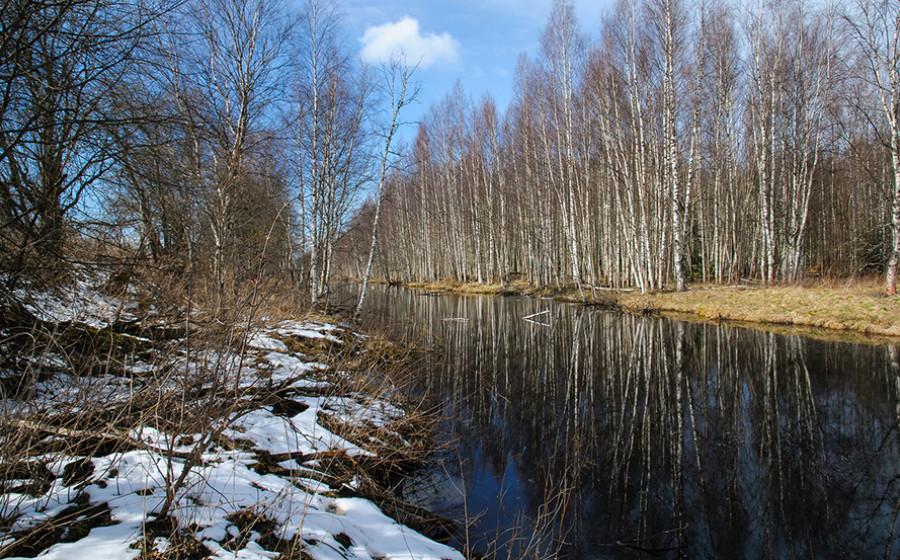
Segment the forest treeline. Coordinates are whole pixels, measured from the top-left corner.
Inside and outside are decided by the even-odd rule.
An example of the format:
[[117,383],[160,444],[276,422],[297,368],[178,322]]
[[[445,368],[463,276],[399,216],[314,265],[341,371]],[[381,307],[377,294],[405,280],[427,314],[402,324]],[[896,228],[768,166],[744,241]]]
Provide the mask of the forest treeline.
[[0,18],[0,295],[10,296],[37,281],[56,283],[70,281],[75,268],[103,263],[121,271],[113,279],[189,289],[191,297],[216,312],[229,308],[251,286],[277,278],[314,303],[325,294],[336,247],[364,187],[378,183],[379,165],[389,151],[391,108],[402,106],[408,68],[397,62],[369,68],[358,59],[355,42],[346,37],[338,4],[324,0],[301,3],[268,0],[2,0]]
[[64,281],[75,267],[101,262],[118,266],[117,279],[180,287],[218,313],[230,307],[251,286],[276,279],[313,304],[326,295],[333,275],[413,281],[459,280],[495,283],[521,277],[541,286],[575,286],[583,293],[598,287],[683,288],[692,282],[793,281],[806,277],[883,273],[893,294],[900,251],[900,11],[897,0],[855,0],[830,6],[818,2],[745,0],[636,0],[619,2],[590,36],[582,31],[569,0],[555,1],[536,57],[520,57],[512,100],[502,112],[487,95],[475,101],[458,86],[427,111],[404,151],[394,145],[405,107],[416,97],[414,60],[367,67],[343,29],[339,6],[330,0],[124,0],[0,0],[0,297],[37,280]]
[[[422,118],[409,151],[388,182],[376,271],[390,280],[500,282],[523,276],[541,286],[574,286],[583,293],[596,287],[683,288],[691,282],[792,282],[808,277],[885,274],[887,292],[895,293],[900,241],[900,4],[886,0],[854,0],[838,3],[794,1],[621,0],[591,35],[583,33],[570,0],[557,0],[534,58],[522,56],[515,74],[513,99],[502,113],[488,94],[475,100],[458,86]],[[346,274],[361,275],[353,232],[346,239]],[[371,219],[364,208],[357,218],[360,224]]]

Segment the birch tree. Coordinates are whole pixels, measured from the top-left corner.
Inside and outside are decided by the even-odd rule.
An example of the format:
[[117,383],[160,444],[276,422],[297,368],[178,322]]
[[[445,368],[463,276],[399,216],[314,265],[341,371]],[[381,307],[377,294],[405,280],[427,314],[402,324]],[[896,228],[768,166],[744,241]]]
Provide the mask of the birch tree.
[[160,46],[168,68],[166,91],[177,103],[177,114],[186,135],[187,177],[203,195],[202,207],[211,247],[211,300],[216,314],[223,312],[228,280],[233,279],[237,266],[236,258],[244,244],[235,233],[248,218],[238,210],[247,186],[252,182],[248,160],[256,157],[260,148],[276,134],[272,113],[284,108],[287,91],[288,48],[292,41],[295,20],[284,4],[267,0],[214,0],[210,2],[185,5],[166,29]]
[[554,188],[563,220],[562,227],[569,259],[572,280],[583,300],[581,254],[576,223],[578,178],[575,148],[576,119],[574,94],[584,54],[584,40],[578,29],[573,4],[567,0],[555,0],[549,21],[542,37],[542,50],[548,74],[546,105],[541,113],[542,141],[548,165],[547,171],[550,181]]
[[402,124],[400,117],[402,110],[416,99],[417,95],[415,84],[409,84],[415,69],[398,59],[392,59],[387,67],[383,71],[385,81],[384,85],[389,99],[389,122],[381,135],[383,143],[383,150],[380,156],[378,177],[370,247],[360,295],[355,314],[360,315],[364,304],[376,248],[379,224],[385,181],[389,168],[390,158],[398,156],[392,149],[393,140],[399,128]]
[[705,108],[704,130],[706,138],[707,167],[710,173],[707,210],[705,232],[708,236],[709,258],[712,262],[712,275],[716,282],[732,281],[739,272],[739,258],[743,253],[741,247],[747,237],[740,234],[743,210],[741,201],[748,198],[742,191],[744,183],[739,180],[738,138],[741,131],[739,119],[738,100],[740,81],[737,35],[731,14],[720,7],[710,13],[707,20],[708,28],[704,31],[706,52],[704,72],[710,75],[710,86],[694,94],[708,93]]
[[654,6],[655,25],[663,61],[662,104],[663,104],[662,129],[664,137],[663,156],[663,175],[671,200],[672,256],[676,291],[686,290],[685,275],[685,227],[689,188],[680,176],[679,169],[681,158],[681,149],[679,135],[679,73],[677,54],[683,46],[680,4],[677,0],[659,0]]
[[784,73],[780,66],[784,61],[785,38],[781,11],[774,7],[774,13],[768,11],[762,1],[757,1],[748,18],[748,36],[750,80],[750,123],[757,188],[759,243],[759,273],[765,282],[771,283],[775,280],[777,242],[775,196],[777,191],[776,164],[779,121],[777,117],[783,101],[783,87],[779,81]]
[[306,4],[301,26],[302,45],[297,96],[297,147],[300,215],[304,248],[309,263],[308,274],[310,299],[313,304],[327,293],[327,284],[337,236],[348,217],[359,188],[369,178],[364,120],[368,99],[367,78],[341,42],[340,16],[335,5],[323,0],[309,0]]
[[888,195],[890,209],[889,220],[889,250],[885,276],[885,289],[890,296],[896,293],[898,266],[900,262],[900,4],[895,0],[857,0],[845,14],[844,19],[857,43],[859,56],[857,67],[864,69],[864,74],[859,77],[873,86],[877,96],[874,103],[869,106],[861,101],[861,108],[867,115],[869,122],[876,123],[876,132],[889,153],[891,174]]
[[803,272],[804,252],[811,199],[815,180],[814,174],[824,148],[827,128],[827,114],[832,98],[834,76],[833,17],[831,13],[811,10],[800,2],[795,5],[791,20],[792,32],[785,84],[787,107],[784,153],[786,172],[782,178],[783,190],[782,204],[783,220],[782,277],[789,281],[796,281]]

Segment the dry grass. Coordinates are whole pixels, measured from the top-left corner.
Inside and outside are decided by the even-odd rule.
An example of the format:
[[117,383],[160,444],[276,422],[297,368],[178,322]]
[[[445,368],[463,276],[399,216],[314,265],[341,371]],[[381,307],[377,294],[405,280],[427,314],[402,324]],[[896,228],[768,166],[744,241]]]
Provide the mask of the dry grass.
[[[415,353],[378,336],[359,336],[339,328],[331,332],[343,342],[299,336],[282,340],[300,358],[329,365],[316,373],[308,373],[310,381],[329,381],[326,387],[293,386],[294,379],[276,383],[266,379],[264,353],[248,350],[247,337],[275,326],[279,320],[327,320],[327,308],[313,308],[287,284],[259,281],[227,302],[234,307],[216,317],[199,302],[191,301],[191,289],[168,274],[150,270],[121,275],[101,288],[128,303],[142,317],[113,322],[105,329],[76,321],[54,322],[38,318],[15,300],[0,301],[0,366],[6,373],[0,381],[0,407],[0,536],[0,556],[35,556],[65,538],[77,538],[110,519],[108,510],[68,509],[37,526],[10,532],[23,499],[44,495],[58,479],[73,492],[82,492],[93,470],[89,459],[149,446],[129,435],[147,426],[177,436],[151,448],[158,456],[165,499],[157,518],[175,523],[168,514],[188,493],[189,475],[211,449],[239,445],[223,435],[240,417],[264,406],[289,412],[296,396],[334,397],[333,402],[357,401],[359,411],[323,408],[317,420],[332,431],[374,453],[375,458],[354,458],[342,452],[308,457],[316,463],[316,476],[341,483],[360,482],[360,490],[347,496],[369,498],[404,524],[426,532],[451,524],[394,497],[397,482],[424,463],[434,445],[435,415],[404,389],[416,370]],[[206,548],[169,527],[167,552],[158,554],[145,544],[155,542],[152,533],[143,535],[142,559],[208,557]],[[377,400],[406,412],[379,422],[366,418],[369,411],[380,410]],[[282,558],[303,558],[299,548],[271,541]],[[56,476],[46,465],[67,460],[64,475]],[[37,400],[38,386],[55,387],[60,396],[45,390]],[[264,451],[253,450],[263,463]],[[128,387],[118,393],[110,387]]]
[[[796,286],[733,286],[695,285],[687,292],[658,292],[642,294],[636,291],[597,291],[593,300],[589,289],[585,288],[588,304],[615,307],[634,313],[656,313],[676,315],[689,320],[730,321],[780,330],[787,328],[805,330],[804,334],[828,337],[828,331],[843,338],[871,342],[873,337],[900,338],[900,296],[890,297],[885,294],[882,279],[812,280]],[[445,281],[438,283],[414,283],[406,285],[411,289],[463,295],[521,295],[550,297],[569,302],[581,303],[581,297],[572,286],[562,290],[539,289],[521,280],[506,285],[466,283]],[[809,329],[821,330],[818,334]]]
[[408,289],[449,294],[468,295],[535,295],[539,292],[528,282],[521,280],[517,280],[506,284],[496,283],[480,284],[476,282],[462,282],[454,280],[446,280],[439,282],[432,283],[422,282],[416,282],[405,284]]
[[727,287],[697,286],[688,291],[641,294],[634,292],[619,292],[614,295],[617,303],[628,311],[641,313],[654,312],[685,314],[708,320],[806,327],[877,336],[900,337],[900,297],[887,297],[879,286],[865,283],[821,284],[813,286]]

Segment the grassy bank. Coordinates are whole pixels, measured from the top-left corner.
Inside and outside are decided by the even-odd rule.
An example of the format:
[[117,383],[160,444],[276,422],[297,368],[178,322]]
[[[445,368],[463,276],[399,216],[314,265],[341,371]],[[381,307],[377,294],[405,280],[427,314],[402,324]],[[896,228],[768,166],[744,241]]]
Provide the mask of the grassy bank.
[[[645,294],[635,291],[585,291],[586,304],[613,306],[632,313],[668,314],[694,320],[727,321],[769,328],[792,327],[806,329],[819,329],[844,336],[900,338],[900,297],[886,297],[878,281],[859,281],[798,286],[720,286],[696,285],[686,292],[657,292]],[[519,295],[553,297],[564,301],[581,302],[580,296],[574,289],[552,290],[536,288],[524,282],[482,285],[453,282],[442,282],[434,284],[408,284],[412,289],[469,295]]]
[[778,286],[774,287],[697,287],[687,292],[656,293],[652,294],[617,293],[617,301],[624,309],[634,312],[660,312],[692,315],[706,320],[817,328],[842,333],[855,333],[872,336],[900,337],[900,298],[886,296],[868,287],[801,287]]

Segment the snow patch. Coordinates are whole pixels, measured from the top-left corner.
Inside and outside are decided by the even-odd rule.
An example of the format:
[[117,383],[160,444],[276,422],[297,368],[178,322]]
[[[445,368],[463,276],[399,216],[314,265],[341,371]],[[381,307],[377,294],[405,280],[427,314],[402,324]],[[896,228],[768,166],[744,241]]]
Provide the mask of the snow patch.
[[[277,537],[304,543],[304,550],[316,559],[463,559],[459,552],[430,540],[389,518],[372,502],[359,498],[336,497],[332,488],[317,477],[315,461],[299,465],[304,456],[332,453],[353,457],[373,456],[372,452],[339,436],[319,423],[322,414],[342,424],[390,429],[390,423],[403,417],[403,411],[387,401],[361,396],[304,396],[302,391],[321,395],[329,384],[322,379],[312,379],[328,367],[290,353],[284,337],[299,337],[341,344],[347,332],[333,325],[308,321],[286,321],[251,336],[242,375],[241,386],[278,382],[294,392],[291,397],[302,411],[294,415],[276,414],[267,407],[244,413],[222,436],[246,443],[250,449],[230,449],[214,446],[200,450],[200,461],[188,472],[171,510],[180,527],[190,528],[193,537],[220,559],[267,560],[279,555],[262,547],[259,531],[241,531],[232,520],[241,512],[249,512],[278,525]],[[154,426],[137,426],[125,435],[143,448],[92,458],[69,456],[43,458],[53,478],[37,496],[12,491],[0,495],[0,519],[15,519],[0,545],[8,545],[15,534],[38,526],[77,504],[108,505],[110,525],[93,527],[82,539],[54,544],[37,556],[42,559],[75,560],[132,560],[141,555],[137,545],[144,537],[144,528],[165,503],[167,485],[179,478],[203,434],[168,434]],[[32,402],[2,401],[6,414],[28,406],[49,412],[78,410],[86,392],[112,403],[125,401],[143,375],[152,375],[158,365],[136,358],[124,367],[130,378],[107,375],[87,380],[62,373],[36,385]],[[66,297],[33,297],[30,309],[46,320],[82,322],[100,327],[127,316],[123,303],[99,295],[77,282]],[[260,452],[292,457],[277,463],[283,470],[282,475],[257,473]],[[94,470],[71,487],[64,484],[67,466],[76,461],[88,461]],[[232,367],[239,362],[235,355],[195,354],[193,359]],[[143,545],[162,553],[173,544],[164,537],[154,537]],[[171,367],[183,368],[186,376],[205,365],[182,358]],[[222,544],[240,534],[242,543],[238,550],[227,550]],[[65,368],[66,362],[48,358],[56,367]]]

